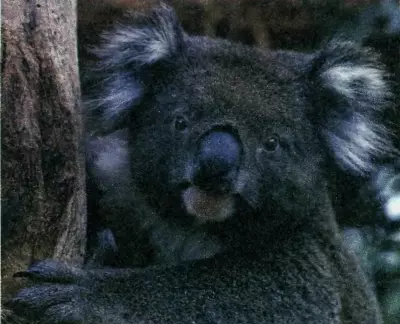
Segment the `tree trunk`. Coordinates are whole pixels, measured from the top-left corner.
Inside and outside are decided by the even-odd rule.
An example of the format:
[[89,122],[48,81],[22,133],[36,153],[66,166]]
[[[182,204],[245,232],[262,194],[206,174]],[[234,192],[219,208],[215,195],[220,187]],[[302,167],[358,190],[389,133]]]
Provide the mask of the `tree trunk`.
[[80,108],[80,92],[77,59],[76,22],[76,0],[52,0],[43,1],[27,0],[3,0],[2,5],[2,103],[1,107],[2,165],[2,296],[4,301],[19,288],[19,282],[11,277],[14,272],[24,270],[33,261],[46,258],[62,259],[75,264],[82,264],[86,237],[86,204],[83,147],[82,136],[83,123]]

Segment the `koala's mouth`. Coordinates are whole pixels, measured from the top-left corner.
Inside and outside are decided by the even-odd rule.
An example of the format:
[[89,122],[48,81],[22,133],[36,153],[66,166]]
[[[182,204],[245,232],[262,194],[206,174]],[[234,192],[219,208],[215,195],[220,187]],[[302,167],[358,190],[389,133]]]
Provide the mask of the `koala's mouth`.
[[210,191],[202,189],[194,185],[188,184],[182,191],[181,197],[187,213],[195,217],[200,223],[213,222],[221,222],[230,217],[234,214],[236,201],[235,196],[232,192],[226,192]]

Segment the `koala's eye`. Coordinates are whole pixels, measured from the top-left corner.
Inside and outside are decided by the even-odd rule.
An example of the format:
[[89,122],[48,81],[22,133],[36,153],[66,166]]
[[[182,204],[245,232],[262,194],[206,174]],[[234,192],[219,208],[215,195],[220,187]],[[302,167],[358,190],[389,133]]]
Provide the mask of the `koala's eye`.
[[276,151],[278,149],[280,140],[278,136],[274,134],[267,138],[267,139],[264,143],[264,147],[267,151],[272,152]]
[[184,131],[188,126],[188,122],[187,119],[183,116],[177,116],[174,121],[174,125],[176,130],[180,131]]

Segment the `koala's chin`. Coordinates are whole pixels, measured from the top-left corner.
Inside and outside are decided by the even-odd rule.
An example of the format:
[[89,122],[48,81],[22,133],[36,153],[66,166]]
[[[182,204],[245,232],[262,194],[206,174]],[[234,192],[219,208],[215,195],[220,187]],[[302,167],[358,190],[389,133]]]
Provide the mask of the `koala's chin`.
[[220,194],[203,190],[195,186],[191,186],[182,192],[182,199],[187,213],[196,217],[199,223],[212,222],[218,222],[223,221],[233,215],[235,211],[235,200],[232,194]]

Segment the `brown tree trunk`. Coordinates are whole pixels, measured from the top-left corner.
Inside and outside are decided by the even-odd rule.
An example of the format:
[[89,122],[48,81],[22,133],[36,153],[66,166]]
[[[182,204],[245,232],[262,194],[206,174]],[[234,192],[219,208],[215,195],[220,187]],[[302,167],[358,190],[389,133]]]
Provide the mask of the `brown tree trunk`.
[[42,1],[28,0],[2,0],[2,100],[1,105],[2,171],[2,298],[5,299],[19,287],[18,281],[10,277],[14,272],[24,270],[32,261],[47,258],[55,258],[78,264],[82,264],[86,237],[86,205],[83,149],[82,144],[82,119],[80,111],[80,92],[77,60],[76,27],[76,0],[52,0]]

